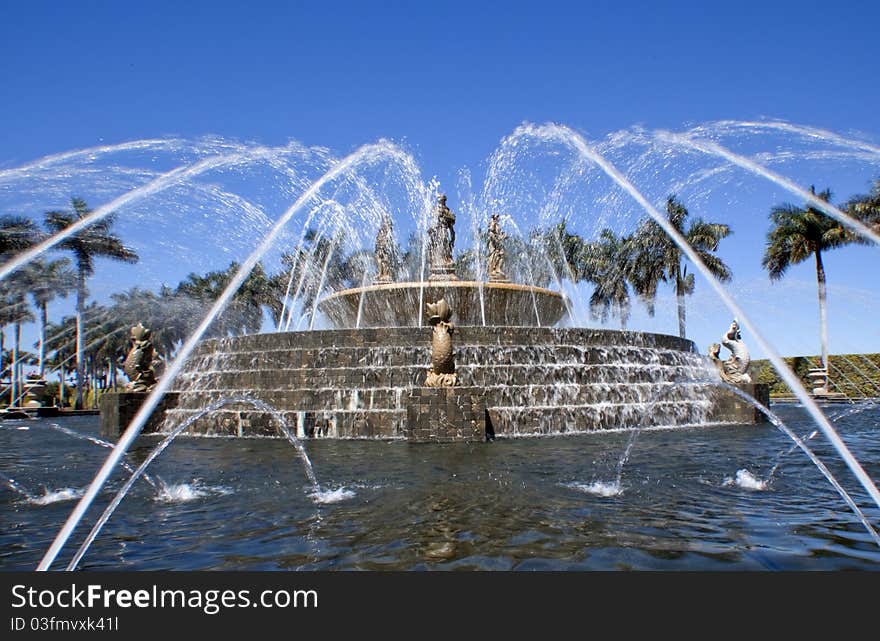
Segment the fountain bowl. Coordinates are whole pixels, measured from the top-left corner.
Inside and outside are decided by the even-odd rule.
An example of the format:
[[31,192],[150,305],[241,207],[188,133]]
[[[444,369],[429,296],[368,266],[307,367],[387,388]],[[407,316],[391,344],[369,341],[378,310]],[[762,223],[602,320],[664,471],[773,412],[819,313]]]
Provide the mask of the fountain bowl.
[[552,327],[568,316],[568,302],[562,294],[542,287],[504,282],[486,282],[455,280],[420,282],[398,282],[347,289],[332,293],[319,301],[318,308],[337,329],[347,329],[374,327],[412,327],[424,324],[420,314],[427,302],[445,299],[454,311],[453,321],[459,325],[479,326]]

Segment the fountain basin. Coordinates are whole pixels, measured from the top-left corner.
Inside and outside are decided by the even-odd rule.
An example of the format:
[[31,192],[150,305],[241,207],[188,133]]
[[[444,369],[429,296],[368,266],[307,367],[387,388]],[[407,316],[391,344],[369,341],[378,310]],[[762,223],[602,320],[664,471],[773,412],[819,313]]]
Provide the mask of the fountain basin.
[[[456,369],[460,386],[431,391],[423,387],[431,360],[430,347],[431,328],[408,327],[326,330],[262,334],[202,341],[174,383],[177,405],[166,412],[163,431],[169,431],[209,404],[223,399],[246,396],[265,402],[278,410],[298,436],[427,440],[481,440],[489,436],[501,437],[586,432],[605,429],[755,422],[753,408],[738,409],[729,402],[730,393],[712,387],[710,379],[715,367],[697,352],[693,342],[662,334],[577,328],[457,326],[456,331]],[[273,417],[247,406],[227,406],[195,421],[188,433],[226,436],[279,435]],[[457,425],[440,431],[436,430],[438,412]]]
[[567,316],[567,302],[561,293],[540,287],[512,283],[447,280],[439,281],[391,283],[342,290],[329,295],[319,302],[318,309],[329,318],[334,327],[341,329],[363,327],[417,327],[424,324],[423,310],[426,303],[444,298],[454,311],[453,322],[457,325],[479,325],[531,327],[535,326],[552,327]]

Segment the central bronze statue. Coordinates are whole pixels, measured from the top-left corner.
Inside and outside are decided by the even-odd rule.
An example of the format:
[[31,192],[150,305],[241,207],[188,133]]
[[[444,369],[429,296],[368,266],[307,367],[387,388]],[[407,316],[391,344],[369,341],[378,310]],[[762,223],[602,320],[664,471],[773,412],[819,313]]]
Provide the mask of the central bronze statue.
[[435,222],[429,230],[429,237],[430,281],[440,281],[457,280],[454,270],[453,252],[455,241],[455,233],[454,226],[456,219],[454,214],[446,205],[446,195],[442,194],[438,197],[438,203],[435,209]]
[[497,213],[491,215],[488,228],[488,259],[487,264],[489,280],[493,282],[508,282],[509,280],[505,272],[506,254],[503,243],[506,238],[506,234],[500,229],[500,217]]
[[376,238],[374,255],[377,269],[377,274],[373,284],[387,284],[393,282],[394,260],[394,245],[393,228],[391,220],[389,216],[385,215]]

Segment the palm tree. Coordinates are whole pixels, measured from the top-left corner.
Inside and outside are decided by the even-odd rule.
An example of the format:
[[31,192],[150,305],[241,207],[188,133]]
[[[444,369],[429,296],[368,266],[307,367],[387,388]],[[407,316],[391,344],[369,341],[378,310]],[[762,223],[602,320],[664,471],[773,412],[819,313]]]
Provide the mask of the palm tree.
[[[88,295],[86,281],[94,272],[94,262],[97,256],[130,263],[137,262],[138,256],[134,251],[127,247],[111,232],[115,219],[114,215],[109,215],[60,242],[57,248],[73,252],[77,273],[76,302],[77,334],[77,344],[76,371],[77,389],[75,409],[83,409],[84,359],[84,345],[82,321],[82,315]],[[75,197],[71,201],[74,212],[58,211],[46,212],[45,219],[47,228],[55,235],[86,217],[91,211],[83,199]]]
[[[25,300],[25,287],[26,277],[20,271],[10,276],[3,284],[0,293],[0,358],[1,360],[5,342],[5,326],[11,323],[14,327],[14,344],[10,369],[10,404],[14,403],[19,364],[18,357],[20,345],[20,331],[22,323],[32,319]],[[5,215],[0,218],[0,262],[6,262],[15,254],[30,247],[40,240],[40,233],[36,224],[26,217]],[[0,376],[5,371],[0,362]]]
[[33,316],[26,299],[26,271],[20,270],[8,276],[0,286],[0,305],[2,309],[0,313],[0,322],[3,326],[12,325],[12,334],[13,340],[10,363],[10,406],[15,404],[17,390],[22,381],[20,356],[21,352],[21,328],[22,324],[32,321]]
[[37,226],[34,222],[25,217],[5,215],[0,217],[0,259],[4,262],[13,255],[32,246],[39,241],[41,235]]
[[847,204],[847,213],[868,225],[876,232],[880,234],[880,177],[873,184],[870,193],[866,195],[854,196]]
[[22,271],[25,276],[27,289],[31,296],[33,303],[40,315],[40,321],[38,351],[38,363],[40,379],[45,375],[45,353],[46,329],[48,322],[48,304],[58,296],[66,298],[67,294],[75,288],[77,283],[76,274],[69,268],[70,262],[67,258],[49,261],[38,258],[29,263]]
[[634,247],[631,237],[625,236],[617,237],[612,230],[605,228],[600,235],[600,240],[585,245],[582,251],[582,257],[579,263],[579,271],[583,279],[594,284],[594,290],[589,301],[591,316],[604,323],[610,315],[616,315],[620,320],[621,329],[625,329],[630,313],[630,285],[633,281],[632,258]]
[[65,407],[66,403],[65,394],[65,384],[68,371],[68,366],[76,356],[75,346],[76,318],[64,316],[59,323],[51,323],[47,329],[46,347],[47,351],[46,364],[51,373],[58,372],[59,380],[59,394],[58,398],[60,407]]
[[532,270],[542,272],[542,279],[544,283],[549,283],[552,277],[550,270],[561,279],[568,277],[575,282],[583,278],[583,265],[580,264],[587,244],[582,237],[570,231],[567,227],[567,221],[563,220],[555,226],[545,230],[537,230],[532,232],[531,237],[545,263]]
[[[655,220],[647,220],[640,225],[633,237],[634,248],[632,277],[638,293],[647,304],[649,313],[653,315],[657,288],[660,281],[671,283],[675,289],[678,305],[679,336],[686,339],[686,319],[685,296],[693,293],[695,285],[694,274],[687,272],[687,265],[682,262],[686,257],[675,242]],[[721,240],[731,234],[730,227],[725,224],[705,222],[700,218],[692,220],[687,228],[685,226],[690,213],[674,194],[667,198],[666,211],[669,222],[686,240],[712,274],[722,282],[728,282],[732,275],[730,269],[715,253]]]
[[[771,280],[778,280],[783,277],[788,268],[814,257],[815,261],[820,312],[822,367],[828,368],[827,309],[826,275],[822,256],[823,252],[852,243],[867,243],[866,239],[850,231],[838,221],[809,204],[801,208],[787,202],[772,209],[770,215],[773,226],[768,233],[766,247],[762,265],[767,270]],[[824,202],[830,202],[832,192],[827,189],[817,195],[812,185],[811,192]],[[859,217],[869,222],[869,212],[863,212]]]
[[22,377],[20,356],[21,330],[22,324],[32,321],[33,316],[27,304],[25,290],[23,286],[23,273],[19,271],[11,275],[8,281],[3,283],[3,290],[0,302],[3,306],[2,318],[0,320],[4,325],[11,324],[13,328],[13,344],[10,363],[10,406],[16,403],[18,389],[21,385]]
[[[224,309],[206,331],[206,336],[215,336],[238,335],[258,332],[262,328],[264,306],[275,310],[277,303],[277,295],[276,284],[267,275],[261,263],[258,262]],[[176,292],[182,299],[186,299],[201,310],[194,317],[196,324],[215,300],[220,297],[239,268],[239,264],[234,262],[225,270],[213,271],[203,275],[192,273],[178,285]]]

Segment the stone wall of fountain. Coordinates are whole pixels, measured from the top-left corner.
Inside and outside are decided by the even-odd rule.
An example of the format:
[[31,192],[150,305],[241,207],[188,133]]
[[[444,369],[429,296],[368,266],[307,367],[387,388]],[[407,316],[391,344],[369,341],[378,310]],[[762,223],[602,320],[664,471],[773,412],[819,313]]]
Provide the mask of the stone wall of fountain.
[[445,281],[392,283],[344,290],[328,295],[319,304],[319,308],[337,328],[398,327],[420,326],[418,311],[426,301],[446,300],[455,313],[458,324],[467,325],[514,326],[555,326],[566,314],[566,302],[562,295],[549,289],[512,283],[464,281]]
[[[754,411],[717,402],[722,395],[710,382],[714,367],[697,353],[693,342],[666,335],[574,328],[457,326],[456,330],[457,396],[466,399],[465,419],[476,421],[482,439],[486,430],[498,437],[582,432],[613,428],[696,425],[714,422],[754,422]],[[406,416],[409,408],[418,408],[430,360],[430,326],[276,333],[203,341],[175,383],[177,406],[166,413],[166,432],[214,401],[244,395],[259,399],[280,410],[299,435],[338,438],[405,438],[419,426]],[[277,434],[270,416],[247,407],[227,406],[194,422],[190,433],[233,436]]]

